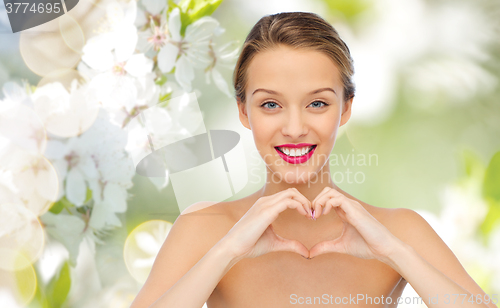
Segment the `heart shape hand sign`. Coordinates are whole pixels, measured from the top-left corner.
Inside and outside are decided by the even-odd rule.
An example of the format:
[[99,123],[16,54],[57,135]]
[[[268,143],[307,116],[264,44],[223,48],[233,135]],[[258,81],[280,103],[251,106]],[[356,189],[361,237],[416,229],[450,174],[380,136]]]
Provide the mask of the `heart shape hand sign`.
[[[358,202],[349,198],[332,188],[327,187],[311,202],[295,188],[288,189],[272,195],[259,198],[255,203],[233,227],[226,236],[231,251],[236,258],[253,258],[274,251],[288,251],[295,252],[309,259],[321,254],[332,252],[343,253],[366,259],[377,259],[384,262],[388,261],[388,255],[395,245],[400,244],[400,240],[378,221]],[[299,241],[281,237],[275,233],[271,224],[278,216],[282,212],[288,208],[295,209],[306,218],[314,220],[322,215],[328,214],[333,208],[343,221],[343,230],[341,235],[335,239],[318,243],[309,250]]]

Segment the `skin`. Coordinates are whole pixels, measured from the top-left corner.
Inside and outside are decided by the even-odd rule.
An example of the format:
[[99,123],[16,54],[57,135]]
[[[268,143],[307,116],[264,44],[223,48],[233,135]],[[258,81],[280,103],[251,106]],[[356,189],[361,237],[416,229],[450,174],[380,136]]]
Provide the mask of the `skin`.
[[[366,296],[396,300],[406,286],[409,282],[429,307],[497,307],[493,304],[481,304],[474,302],[445,303],[447,294],[484,295],[483,291],[466,272],[452,252],[422,217],[412,210],[403,208],[389,209],[369,205],[343,191],[331,181],[328,157],[335,143],[338,128],[348,122],[351,113],[352,99],[344,102],[342,84],[337,66],[321,52],[281,46],[275,49],[259,53],[250,63],[245,104],[238,102],[241,123],[253,133],[256,146],[267,167],[267,182],[262,188],[245,198],[228,202],[199,202],[186,209],[177,219],[157,257],[147,281],[137,296],[131,307],[201,307],[206,300],[208,307],[287,307],[302,303],[314,307],[338,297],[344,301],[350,297]],[[296,165],[285,163],[273,148],[281,143],[317,143],[316,151],[307,163]],[[356,303],[350,302],[349,307],[396,307],[396,305],[377,305],[361,300]],[[438,303],[429,303],[429,295],[441,299]],[[321,88],[330,88],[334,90],[307,94]],[[258,91],[252,95],[259,88],[273,91]],[[316,101],[326,102],[327,106]]]

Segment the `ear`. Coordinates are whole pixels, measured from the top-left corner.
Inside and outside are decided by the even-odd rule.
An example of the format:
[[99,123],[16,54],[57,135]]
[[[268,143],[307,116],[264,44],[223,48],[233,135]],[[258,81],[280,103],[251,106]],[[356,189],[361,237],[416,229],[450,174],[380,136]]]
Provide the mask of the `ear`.
[[238,97],[237,99],[237,103],[239,111],[239,117],[240,121],[243,125],[245,127],[251,130],[249,123],[248,116],[246,108],[246,103],[242,103],[240,99]]
[[353,97],[348,100],[344,102],[343,107],[343,113],[342,111],[340,126],[344,125],[350,119],[352,106],[353,98]]

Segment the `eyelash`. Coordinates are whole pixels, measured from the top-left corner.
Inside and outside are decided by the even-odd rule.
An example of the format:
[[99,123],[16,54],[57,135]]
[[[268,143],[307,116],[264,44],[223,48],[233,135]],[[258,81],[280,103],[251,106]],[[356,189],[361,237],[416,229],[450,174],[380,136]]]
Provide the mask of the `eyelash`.
[[[323,101],[319,100],[316,100],[311,103],[312,104],[316,102],[319,102],[324,104],[324,106],[316,108],[314,109],[319,109],[323,107],[325,107],[331,105]],[[272,101],[268,101],[261,104],[261,106],[262,108],[267,109],[277,109],[275,108],[265,108],[264,106],[269,103],[273,103],[277,104],[276,102]]]

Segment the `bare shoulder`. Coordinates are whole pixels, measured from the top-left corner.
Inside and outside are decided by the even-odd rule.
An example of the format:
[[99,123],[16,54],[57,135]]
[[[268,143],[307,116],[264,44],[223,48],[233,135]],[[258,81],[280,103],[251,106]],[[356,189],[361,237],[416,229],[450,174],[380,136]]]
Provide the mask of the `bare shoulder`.
[[175,221],[169,233],[157,255],[148,278],[143,287],[140,291],[131,307],[148,307],[177,282],[181,278],[219,241],[224,237],[233,225],[229,209],[229,204],[226,202],[197,202],[189,207],[181,213]]
[[370,206],[377,217],[376,218],[388,228],[394,235],[420,252],[424,252],[428,250],[432,250],[438,246],[446,245],[428,222],[415,210],[407,208],[383,208]]
[[[214,212],[214,210],[221,210],[225,207],[221,206],[222,203],[217,202],[213,201],[201,201],[195,203],[191,205],[181,212],[181,215],[185,215],[187,214],[192,213],[203,210],[203,209],[207,209],[206,211],[210,212]],[[203,212],[199,212],[199,214],[204,212],[202,211]]]
[[420,252],[425,252],[425,250],[432,250],[434,245],[442,245],[444,243],[439,236],[430,225],[419,213],[412,209],[406,208],[386,208],[378,207],[362,202],[362,204],[368,212],[388,229],[398,238]]
[[176,240],[183,241],[188,240],[191,242],[190,249],[198,249],[197,253],[192,251],[195,255],[202,256],[225,235],[230,228],[231,221],[231,217],[228,205],[228,202],[201,201],[193,204],[184,210],[177,218],[166,240],[164,245],[175,244]]
[[368,211],[398,238],[410,246],[424,259],[433,266],[472,294],[486,294],[467,272],[454,253],[435,231],[432,227],[417,211],[406,208],[381,208],[363,204]]

